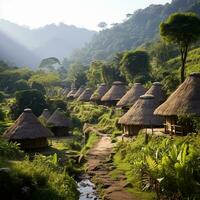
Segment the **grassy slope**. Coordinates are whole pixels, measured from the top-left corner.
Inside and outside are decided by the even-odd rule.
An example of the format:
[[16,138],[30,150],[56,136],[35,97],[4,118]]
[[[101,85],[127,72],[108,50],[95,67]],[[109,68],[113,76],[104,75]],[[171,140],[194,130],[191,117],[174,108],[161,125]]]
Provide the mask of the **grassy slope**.
[[[187,75],[193,72],[200,72],[200,48],[196,48],[196,49],[189,51],[186,67],[186,71]],[[180,57],[177,57],[172,59],[167,62],[167,66],[172,66],[177,69],[181,66],[181,61]]]

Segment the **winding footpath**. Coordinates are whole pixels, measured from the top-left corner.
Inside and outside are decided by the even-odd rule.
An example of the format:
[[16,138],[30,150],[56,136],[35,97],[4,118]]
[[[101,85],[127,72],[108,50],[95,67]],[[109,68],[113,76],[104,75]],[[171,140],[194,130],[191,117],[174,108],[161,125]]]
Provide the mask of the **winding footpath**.
[[111,178],[110,173],[114,168],[113,164],[109,161],[108,157],[112,155],[114,146],[111,142],[111,140],[108,136],[101,134],[101,137],[94,146],[90,150],[87,156],[88,160],[87,164],[88,174],[92,180],[97,186],[101,186],[104,192],[103,196],[105,200],[139,200],[136,198],[134,198],[132,194],[127,192],[125,187],[126,183],[125,178],[123,174],[119,175],[116,179]]

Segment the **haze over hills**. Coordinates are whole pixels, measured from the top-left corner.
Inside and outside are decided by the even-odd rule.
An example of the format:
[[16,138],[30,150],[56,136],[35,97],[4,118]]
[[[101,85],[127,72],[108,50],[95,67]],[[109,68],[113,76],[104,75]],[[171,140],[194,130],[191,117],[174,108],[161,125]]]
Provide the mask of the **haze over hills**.
[[76,61],[81,62],[87,64],[93,60],[103,60],[112,58],[115,53],[123,51],[128,49],[132,49],[137,47],[146,42],[150,42],[155,39],[159,38],[159,24],[171,14],[175,12],[192,11],[200,14],[200,5],[199,0],[172,0],[172,2],[164,5],[151,5],[145,9],[141,9],[136,11],[126,19],[123,23],[115,24],[110,29],[106,29],[95,35],[91,42],[89,43],[83,48],[75,52],[72,58]]
[[29,29],[28,27],[20,26],[5,20],[0,20],[0,40],[5,45],[1,45],[0,54],[0,59],[7,60],[19,66],[27,65],[33,67],[37,67],[43,58],[52,57],[56,57],[62,60],[65,57],[70,57],[72,62],[80,62],[85,65],[90,63],[93,60],[104,60],[112,58],[115,53],[129,49],[133,49],[146,42],[150,42],[158,38],[159,38],[158,29],[159,31],[159,24],[173,12],[192,11],[200,14],[200,0],[172,0],[172,2],[164,5],[151,5],[144,9],[137,10],[122,23],[114,24],[112,28],[103,30],[98,33],[81,28],[78,28],[74,26],[69,26],[62,23],[58,25],[52,24],[36,29]]
[[18,65],[28,65],[32,67],[38,66],[41,59],[53,56],[63,60],[63,57],[69,56],[75,49],[83,47],[85,43],[89,42],[95,33],[95,31],[91,31],[82,28],[78,28],[74,26],[69,26],[62,23],[58,25],[53,24],[47,25],[41,28],[35,29],[30,29],[27,27],[21,26],[2,19],[0,21],[0,33],[1,37],[0,40],[7,46],[3,46],[0,50],[0,59],[7,60]]

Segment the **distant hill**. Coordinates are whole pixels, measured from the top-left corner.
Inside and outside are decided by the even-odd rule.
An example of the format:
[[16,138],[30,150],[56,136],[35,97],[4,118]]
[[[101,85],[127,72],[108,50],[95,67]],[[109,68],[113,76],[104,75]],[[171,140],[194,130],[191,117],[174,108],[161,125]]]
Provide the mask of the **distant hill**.
[[[89,42],[95,33],[95,31],[90,31],[86,29],[80,28],[73,26],[69,26],[62,23],[58,25],[52,24],[36,29],[29,29],[28,27],[20,26],[5,20],[0,19],[0,30],[2,34],[12,40],[11,44],[7,41],[8,46],[10,47],[14,44],[13,49],[16,49],[15,43],[18,47],[20,45],[24,49],[23,54],[25,49],[29,55],[28,59],[25,58],[25,64],[34,67],[39,64],[40,60],[47,57],[58,57],[60,60],[64,57],[69,56],[75,49],[83,47],[85,43]],[[24,62],[20,62],[20,57],[24,57],[18,51],[18,53],[11,51],[10,54],[6,56],[6,51],[2,48],[0,48],[0,52],[4,52],[4,56],[0,55],[0,59],[5,58],[9,59],[12,58],[11,62],[15,63],[18,65],[24,65]],[[18,54],[18,57],[15,57],[15,53]],[[31,54],[34,56],[31,58]],[[36,60],[33,62],[31,61]]]
[[36,55],[30,50],[26,48],[22,45],[17,42],[2,32],[0,30],[0,60],[2,60],[11,65],[16,66],[14,65],[25,66],[37,66],[40,59],[37,55]]
[[192,11],[196,12],[200,15],[200,5],[199,0],[172,0],[172,2],[164,5],[151,5],[145,9],[141,9],[136,11],[122,23],[114,24],[112,28],[104,30],[94,36],[93,40],[89,43],[83,48],[75,52],[71,59],[77,60],[86,64],[95,59],[102,60],[111,58],[116,52],[120,52],[125,50],[132,49],[146,42],[152,41],[158,37],[159,24],[171,14],[171,13],[185,11]]

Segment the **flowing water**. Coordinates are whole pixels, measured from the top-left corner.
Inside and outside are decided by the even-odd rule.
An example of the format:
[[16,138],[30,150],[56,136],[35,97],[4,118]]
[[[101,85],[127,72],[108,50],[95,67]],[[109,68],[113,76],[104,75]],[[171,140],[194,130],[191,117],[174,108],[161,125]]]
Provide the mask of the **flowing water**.
[[96,189],[94,184],[86,177],[85,177],[79,182],[78,183],[78,189],[80,193],[80,195],[79,200],[98,200]]

